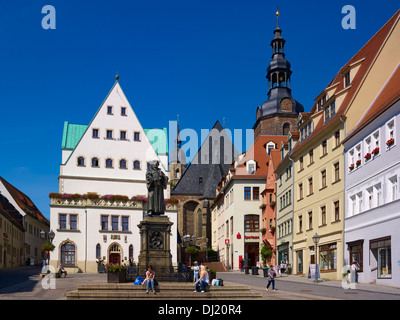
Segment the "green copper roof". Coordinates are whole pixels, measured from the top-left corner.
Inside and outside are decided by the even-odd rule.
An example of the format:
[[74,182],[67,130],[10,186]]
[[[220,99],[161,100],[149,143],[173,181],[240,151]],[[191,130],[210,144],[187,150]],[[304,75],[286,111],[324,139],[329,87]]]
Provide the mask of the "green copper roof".
[[[88,125],[84,125],[72,124],[65,121],[64,126],[61,149],[73,150],[76,146],[87,129]],[[162,129],[144,129],[145,134],[148,136],[150,142],[153,146],[155,150],[158,155],[168,154],[168,142],[167,127]]]
[[63,137],[62,140],[62,144],[61,148],[66,149],[73,150],[76,146],[80,140],[86,130],[88,126],[86,125],[71,124],[66,121],[64,123]]

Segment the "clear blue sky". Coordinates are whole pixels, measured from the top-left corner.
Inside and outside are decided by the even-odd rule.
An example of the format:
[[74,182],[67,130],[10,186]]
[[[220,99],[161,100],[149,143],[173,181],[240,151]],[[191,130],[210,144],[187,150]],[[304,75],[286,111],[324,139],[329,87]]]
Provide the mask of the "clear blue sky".
[[[168,127],[168,122],[179,114],[181,128],[192,128],[199,132],[226,118],[226,128],[233,129],[251,129],[255,121],[256,108],[267,99],[266,69],[271,57],[270,43],[276,23],[275,12],[278,4],[281,12],[279,23],[286,41],[285,54],[292,66],[292,94],[309,111],[315,98],[339,70],[400,7],[398,0],[316,1],[171,0],[133,1],[16,0],[3,3],[0,13],[0,108],[1,112],[0,139],[0,175],[29,196],[49,219],[49,192],[58,192],[58,180],[63,122],[88,124],[113,85],[116,71],[121,75],[120,84],[144,128]],[[343,5],[352,4],[356,10],[356,30],[344,30],[341,25]],[[43,6],[50,4],[56,8],[56,30],[44,30],[41,25]]]

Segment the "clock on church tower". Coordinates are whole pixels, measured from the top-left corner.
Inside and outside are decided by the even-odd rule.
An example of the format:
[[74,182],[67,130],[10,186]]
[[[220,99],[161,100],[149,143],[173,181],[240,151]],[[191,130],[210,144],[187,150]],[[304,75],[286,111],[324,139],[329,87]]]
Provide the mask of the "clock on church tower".
[[292,108],[293,104],[291,100],[292,99],[287,98],[283,98],[285,99],[282,99],[280,106],[281,107],[281,111],[288,112],[292,112]]

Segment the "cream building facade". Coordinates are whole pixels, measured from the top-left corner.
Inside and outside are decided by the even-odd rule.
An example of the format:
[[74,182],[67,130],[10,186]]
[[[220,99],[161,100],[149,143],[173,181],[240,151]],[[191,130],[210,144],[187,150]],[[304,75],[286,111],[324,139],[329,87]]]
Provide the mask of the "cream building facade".
[[[59,193],[51,194],[51,227],[55,233],[54,244],[56,248],[51,254],[51,265],[55,267],[61,263],[71,272],[97,272],[97,261],[102,260],[113,263],[137,263],[140,250],[140,237],[138,225],[145,214],[147,191],[145,174],[148,167],[155,160],[160,161],[160,168],[168,177],[168,150],[166,130],[146,130],[142,127],[117,80],[88,126],[65,124],[62,145],[62,162],[60,166],[59,185]],[[173,264],[177,264],[177,221],[176,204],[166,200],[166,214],[172,223],[171,250]],[[164,196],[169,199],[169,186]]]

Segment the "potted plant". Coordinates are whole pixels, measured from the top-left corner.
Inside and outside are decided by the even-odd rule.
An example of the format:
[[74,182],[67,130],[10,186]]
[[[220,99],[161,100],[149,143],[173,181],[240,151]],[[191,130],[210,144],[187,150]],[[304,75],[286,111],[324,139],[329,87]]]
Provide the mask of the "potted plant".
[[368,153],[363,157],[367,160],[369,160],[371,157],[371,153]]
[[276,228],[274,227],[276,226],[271,226],[269,230],[269,232],[274,233]]
[[379,154],[379,147],[376,147],[373,151],[372,149],[372,153],[375,157],[375,155]]
[[266,206],[266,204],[261,204],[259,208],[262,209],[264,209]]
[[353,163],[349,166],[349,170],[352,171],[354,168],[354,163]]
[[356,166],[359,167],[361,164],[361,160],[357,160],[356,162]]
[[265,228],[263,228],[260,230],[263,235],[266,233],[267,229]]
[[109,263],[105,265],[107,272],[107,282],[110,283],[122,283],[126,282],[126,269],[127,269],[125,265],[115,264]]

